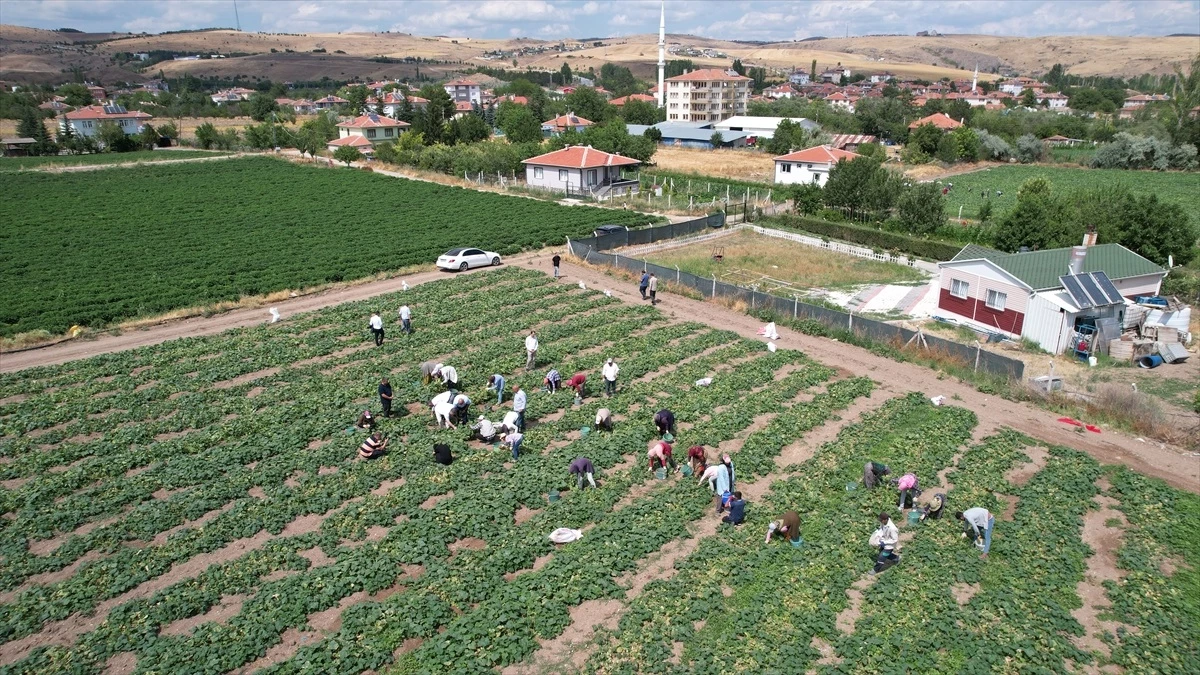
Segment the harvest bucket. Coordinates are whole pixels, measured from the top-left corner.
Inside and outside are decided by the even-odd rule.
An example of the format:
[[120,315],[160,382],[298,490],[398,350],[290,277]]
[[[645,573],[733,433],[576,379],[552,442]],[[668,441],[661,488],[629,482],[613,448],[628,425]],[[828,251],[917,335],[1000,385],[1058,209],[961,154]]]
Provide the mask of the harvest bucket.
[[674,441],[674,436],[669,432],[668,432],[663,435],[662,440],[663,440],[669,443],[673,441]]
[[689,477],[693,475],[693,471],[691,465],[685,465],[681,468],[681,472],[684,477]]
[[665,480],[666,476],[666,468],[661,468],[656,470],[655,471],[655,478],[659,480]]
[[908,512],[907,518],[910,525],[915,525],[919,523],[920,519],[920,513],[917,509],[913,509]]
[[590,427],[586,426],[582,427],[581,427],[580,431],[581,437],[586,437],[590,432]]
[[548,502],[557,502],[560,498],[560,492],[556,489],[551,489],[548,494]]
[[857,482],[848,482],[845,487],[845,491],[850,492],[854,492],[857,488]]
[[804,541],[802,537],[798,537],[794,540],[790,540],[791,545],[794,549],[798,549],[804,546]]

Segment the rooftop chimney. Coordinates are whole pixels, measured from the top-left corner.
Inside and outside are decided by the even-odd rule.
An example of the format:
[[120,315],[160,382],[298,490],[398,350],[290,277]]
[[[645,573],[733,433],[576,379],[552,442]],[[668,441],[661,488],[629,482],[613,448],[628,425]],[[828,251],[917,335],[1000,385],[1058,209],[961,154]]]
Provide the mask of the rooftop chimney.
[[1097,241],[1097,234],[1094,225],[1088,225],[1082,241],[1082,246],[1086,247],[1095,246]]
[[1069,269],[1071,275],[1077,275],[1081,273],[1083,264],[1087,254],[1087,245],[1082,246],[1075,246],[1071,248],[1070,263]]

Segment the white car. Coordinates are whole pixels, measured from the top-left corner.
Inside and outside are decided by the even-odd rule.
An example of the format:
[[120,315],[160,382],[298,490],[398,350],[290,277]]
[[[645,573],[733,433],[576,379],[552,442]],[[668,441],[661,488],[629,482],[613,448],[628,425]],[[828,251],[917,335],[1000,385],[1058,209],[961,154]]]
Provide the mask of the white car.
[[456,248],[448,251],[437,259],[436,266],[446,270],[466,270],[472,267],[490,266],[497,266],[501,264],[501,258],[499,254],[475,248]]

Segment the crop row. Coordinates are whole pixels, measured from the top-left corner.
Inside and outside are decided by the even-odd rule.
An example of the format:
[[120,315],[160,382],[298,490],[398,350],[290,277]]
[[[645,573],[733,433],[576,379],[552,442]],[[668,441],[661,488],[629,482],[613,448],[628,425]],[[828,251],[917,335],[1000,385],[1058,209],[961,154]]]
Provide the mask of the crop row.
[[345,170],[316,169],[267,158],[249,158],[206,163],[148,166],[112,171],[53,174],[33,172],[9,175],[0,201],[6,216],[4,246],[0,248],[0,294],[7,299],[0,311],[0,336],[40,329],[62,332],[74,324],[97,327],[123,319],[279,290],[359,278],[414,264],[431,264],[438,254],[454,246],[478,246],[505,254],[564,242],[565,236],[584,235],[601,223],[640,224],[648,219],[641,214],[585,207],[565,207],[551,203]]

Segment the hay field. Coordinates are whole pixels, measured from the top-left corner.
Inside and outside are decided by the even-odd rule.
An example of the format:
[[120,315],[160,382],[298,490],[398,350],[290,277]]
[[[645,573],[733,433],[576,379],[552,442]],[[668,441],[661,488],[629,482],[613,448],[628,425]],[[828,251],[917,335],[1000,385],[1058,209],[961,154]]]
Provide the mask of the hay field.
[[654,156],[655,168],[670,172],[722,177],[748,181],[769,183],[773,180],[774,166],[772,157],[768,154],[753,150],[704,150],[681,148],[660,145]]

